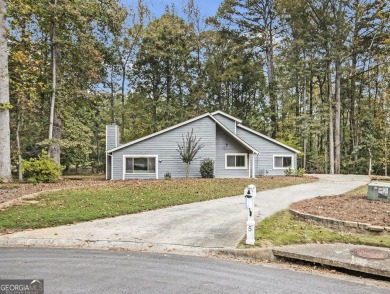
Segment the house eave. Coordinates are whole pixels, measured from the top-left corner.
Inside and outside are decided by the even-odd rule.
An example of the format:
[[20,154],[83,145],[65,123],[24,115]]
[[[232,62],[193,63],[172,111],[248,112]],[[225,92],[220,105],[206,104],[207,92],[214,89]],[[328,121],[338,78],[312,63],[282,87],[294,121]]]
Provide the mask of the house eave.
[[212,115],[211,117],[219,127],[220,127],[226,132],[243,146],[248,149],[252,151],[254,155],[255,154],[260,154],[257,150],[247,143],[240,138],[226,127],[215,118]]
[[159,135],[170,131],[190,123],[203,118],[206,117],[211,117],[214,121],[214,119],[209,113],[205,113],[205,114],[183,122],[151,134],[121,145],[115,148],[106,151],[106,153],[111,153],[113,152],[132,145],[143,141],[154,137]]
[[210,114],[213,116],[217,114],[220,114],[224,116],[237,122],[238,123],[242,123],[242,120],[241,120],[226,113],[222,111],[218,110],[219,111],[215,111]]
[[[243,146],[249,150],[253,152],[253,154],[261,154],[257,150],[244,141],[226,127],[212,115],[218,113],[229,117],[230,116],[220,111],[216,111],[211,114],[210,113],[206,113],[200,116],[194,118],[175,125],[154,133],[140,138],[132,141],[125,144],[121,144],[121,145],[106,151],[106,154],[111,154],[116,151],[121,149],[135,144],[162,134],[170,131],[185,125],[206,117],[209,117],[220,127]],[[239,122],[240,120],[231,117]]]
[[298,154],[302,153],[301,152],[301,151],[295,149],[278,141],[267,136],[256,131],[245,126],[240,123],[239,125],[238,123],[238,127],[242,127],[241,128],[246,130],[267,140],[276,144],[289,150]]

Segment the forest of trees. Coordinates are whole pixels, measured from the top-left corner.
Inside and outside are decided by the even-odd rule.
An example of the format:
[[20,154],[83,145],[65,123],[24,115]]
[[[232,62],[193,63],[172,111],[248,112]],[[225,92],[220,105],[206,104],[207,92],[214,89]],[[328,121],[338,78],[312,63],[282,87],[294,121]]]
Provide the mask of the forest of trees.
[[[122,142],[131,140],[204,113],[219,110],[243,119],[243,124],[300,150],[299,166],[308,172],[325,173],[350,173],[387,175],[390,167],[390,153],[387,141],[390,130],[390,50],[389,1],[383,0],[224,0],[215,16],[205,19],[195,0],[185,0],[183,12],[169,4],[160,18],[152,14],[148,1],[140,0],[132,7],[125,7],[120,0],[0,0],[0,8],[6,4],[7,35],[0,38],[0,51],[8,51],[9,101],[3,97],[8,94],[0,90],[0,148],[6,141],[3,137],[7,130],[4,123],[9,115],[11,169],[17,174],[22,161],[40,155],[42,149],[67,169],[90,166],[95,171],[103,171],[105,155],[105,125],[114,122],[120,126]],[[4,66],[1,66],[1,87],[3,87]],[[4,52],[0,53],[0,65],[4,65]]]

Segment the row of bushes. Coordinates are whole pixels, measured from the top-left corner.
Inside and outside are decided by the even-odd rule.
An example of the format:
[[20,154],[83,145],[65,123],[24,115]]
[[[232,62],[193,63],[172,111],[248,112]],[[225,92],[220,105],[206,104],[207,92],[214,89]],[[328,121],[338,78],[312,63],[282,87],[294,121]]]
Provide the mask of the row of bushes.
[[[212,159],[206,158],[201,163],[200,171],[202,178],[214,178],[214,162]],[[285,175],[288,176],[292,176],[303,177],[305,170],[304,168],[299,168],[295,171],[290,167],[285,170]]]
[[[202,178],[214,178],[214,162],[211,158],[207,158],[201,161],[200,172]],[[291,167],[289,167],[284,172],[286,176],[290,176],[303,177],[305,170],[304,168],[298,168],[298,169],[294,171]],[[171,174],[169,172],[165,174],[165,179],[171,178]]]

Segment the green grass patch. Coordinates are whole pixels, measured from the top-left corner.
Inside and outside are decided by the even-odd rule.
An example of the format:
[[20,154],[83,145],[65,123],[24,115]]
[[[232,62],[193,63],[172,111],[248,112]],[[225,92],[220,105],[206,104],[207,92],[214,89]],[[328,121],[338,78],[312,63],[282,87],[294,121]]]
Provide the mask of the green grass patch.
[[23,205],[10,207],[0,212],[0,233],[9,230],[17,230],[41,228],[75,223],[79,222],[128,214],[138,213],[144,211],[157,209],[177,205],[196,202],[242,194],[245,187],[250,184],[256,185],[258,191],[315,181],[309,178],[285,177],[264,177],[257,179],[191,179],[136,181],[108,181],[104,185],[52,192],[44,192],[34,199],[38,203],[27,203]]
[[350,191],[344,194],[347,195],[361,196],[365,196],[367,195],[368,185],[369,184],[367,184],[356,188],[355,189]]
[[[386,236],[372,236],[344,233],[335,231],[319,226],[312,225],[304,222],[293,220],[291,213],[286,210],[269,217],[257,225],[255,235],[256,247],[265,247],[287,245],[313,243],[343,243],[360,244],[385,247],[390,247],[390,237]],[[240,247],[248,247],[243,240],[240,245]]]

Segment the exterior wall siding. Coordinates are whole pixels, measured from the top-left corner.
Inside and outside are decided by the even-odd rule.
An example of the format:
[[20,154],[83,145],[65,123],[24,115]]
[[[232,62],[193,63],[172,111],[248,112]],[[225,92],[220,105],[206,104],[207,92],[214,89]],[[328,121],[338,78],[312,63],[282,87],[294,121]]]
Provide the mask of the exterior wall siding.
[[[216,149],[215,172],[215,177],[220,178],[249,178],[249,163],[248,150],[244,147],[238,143],[228,134],[224,130],[217,126],[216,131]],[[247,153],[247,169],[225,169],[225,157],[226,153]]]
[[163,180],[165,172],[169,172],[173,178],[181,178],[186,177],[186,164],[180,159],[178,151],[178,143],[182,145],[182,137],[193,130],[196,136],[204,146],[198,153],[195,160],[191,164],[189,170],[189,177],[195,178],[200,176],[200,162],[207,157],[215,160],[216,156],[216,123],[209,117],[205,117],[201,119],[182,126],[159,135],[150,138],[119,150],[113,152],[113,179],[118,180],[123,178],[128,179],[156,179],[156,174],[125,174],[125,177],[123,171],[123,160],[124,156],[129,156],[146,155],[157,156],[156,167],[158,170],[158,178]]
[[219,114],[216,114],[212,116],[223,124],[228,129],[235,134],[236,134],[236,122],[233,120],[223,115]]
[[269,141],[238,126],[237,129],[237,135],[243,140],[252,146],[261,153],[255,156],[255,172],[256,176],[263,175],[284,175],[284,169],[274,169],[273,164],[273,160],[274,155],[280,155],[292,156],[293,167],[294,171],[297,167],[297,158],[296,154],[292,151],[285,148],[273,142]]

